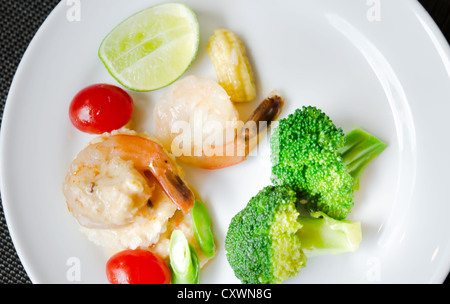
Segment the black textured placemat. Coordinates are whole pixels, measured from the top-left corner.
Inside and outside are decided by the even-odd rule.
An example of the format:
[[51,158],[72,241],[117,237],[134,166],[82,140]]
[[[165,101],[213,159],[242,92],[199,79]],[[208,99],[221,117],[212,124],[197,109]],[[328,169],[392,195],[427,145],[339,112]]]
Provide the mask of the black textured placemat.
[[[1,118],[9,89],[11,83],[18,65],[28,45],[41,24],[59,1],[55,0],[33,1],[0,0],[0,63],[1,67],[0,72],[1,78],[0,83],[1,111]],[[0,283],[5,284],[27,284],[31,282],[24,269],[17,255],[11,240],[5,219],[2,205],[0,205]]]
[[[59,1],[55,0],[28,1],[6,0],[0,0],[0,63],[1,67],[0,72],[1,77],[0,84],[1,88],[0,93],[1,102],[0,107],[0,124],[5,103],[10,85],[18,65],[28,45],[41,24]],[[31,283],[17,255],[11,240],[6,223],[2,206],[0,203],[0,284],[26,284]],[[420,0],[441,29],[446,37],[450,42],[450,0]],[[450,275],[444,283],[450,284]]]

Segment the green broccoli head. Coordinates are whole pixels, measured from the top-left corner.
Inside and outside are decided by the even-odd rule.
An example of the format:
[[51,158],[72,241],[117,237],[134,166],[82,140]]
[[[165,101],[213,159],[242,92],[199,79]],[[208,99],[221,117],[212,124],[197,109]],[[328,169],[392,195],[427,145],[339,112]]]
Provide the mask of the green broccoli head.
[[339,150],[345,146],[345,136],[342,129],[336,127],[330,118],[318,108],[310,106],[297,110],[286,118],[281,120],[271,139],[272,182],[277,185],[291,185],[307,199],[306,207],[312,210],[321,211],[333,218],[338,219],[345,219],[353,206],[353,178],[347,171]]
[[236,277],[244,283],[251,284],[268,284],[279,283],[297,274],[306,262],[306,258],[301,248],[300,240],[297,232],[302,227],[298,220],[299,214],[296,209],[297,193],[288,186],[268,186],[259,192],[256,196],[252,198],[244,209],[234,216],[229,226],[225,242],[225,247],[228,261],[235,273]]

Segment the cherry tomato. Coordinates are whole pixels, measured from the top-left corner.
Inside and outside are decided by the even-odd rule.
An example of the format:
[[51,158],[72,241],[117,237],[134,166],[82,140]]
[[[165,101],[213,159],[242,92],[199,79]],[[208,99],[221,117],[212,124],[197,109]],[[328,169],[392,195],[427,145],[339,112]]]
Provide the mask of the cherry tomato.
[[70,105],[69,114],[72,124],[81,131],[92,134],[100,134],[118,129],[122,127],[129,122],[133,113],[133,103],[132,99],[128,93],[122,89],[116,86],[107,84],[94,84],[83,89],[74,97]]
[[138,249],[133,250],[124,250],[112,256],[108,261],[106,267],[106,273],[109,282],[113,284],[169,284],[171,281],[171,273],[166,263],[158,256],[146,250]]

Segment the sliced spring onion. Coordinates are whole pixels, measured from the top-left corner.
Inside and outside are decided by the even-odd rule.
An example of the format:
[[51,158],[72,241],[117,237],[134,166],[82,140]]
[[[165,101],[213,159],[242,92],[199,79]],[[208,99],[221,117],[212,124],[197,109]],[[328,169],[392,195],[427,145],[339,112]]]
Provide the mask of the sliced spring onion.
[[206,207],[202,202],[196,200],[194,206],[192,210],[193,228],[195,237],[198,244],[200,248],[206,257],[210,258],[214,256],[215,252],[215,246],[213,233],[212,233],[210,216]]
[[174,230],[171,236],[169,248],[170,263],[172,274],[172,284],[198,284],[200,266],[197,254],[195,250],[188,242],[184,234],[181,230]]

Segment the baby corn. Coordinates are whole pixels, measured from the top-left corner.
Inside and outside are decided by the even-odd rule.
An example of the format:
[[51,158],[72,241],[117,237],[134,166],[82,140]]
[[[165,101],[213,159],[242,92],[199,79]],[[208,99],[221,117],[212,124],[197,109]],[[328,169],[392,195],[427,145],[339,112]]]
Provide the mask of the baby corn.
[[237,35],[229,30],[222,28],[218,28],[214,33],[207,46],[207,51],[210,58],[213,63],[218,79],[219,84],[225,89],[233,102],[248,102],[253,100],[256,96],[256,91],[253,73],[243,43]]

